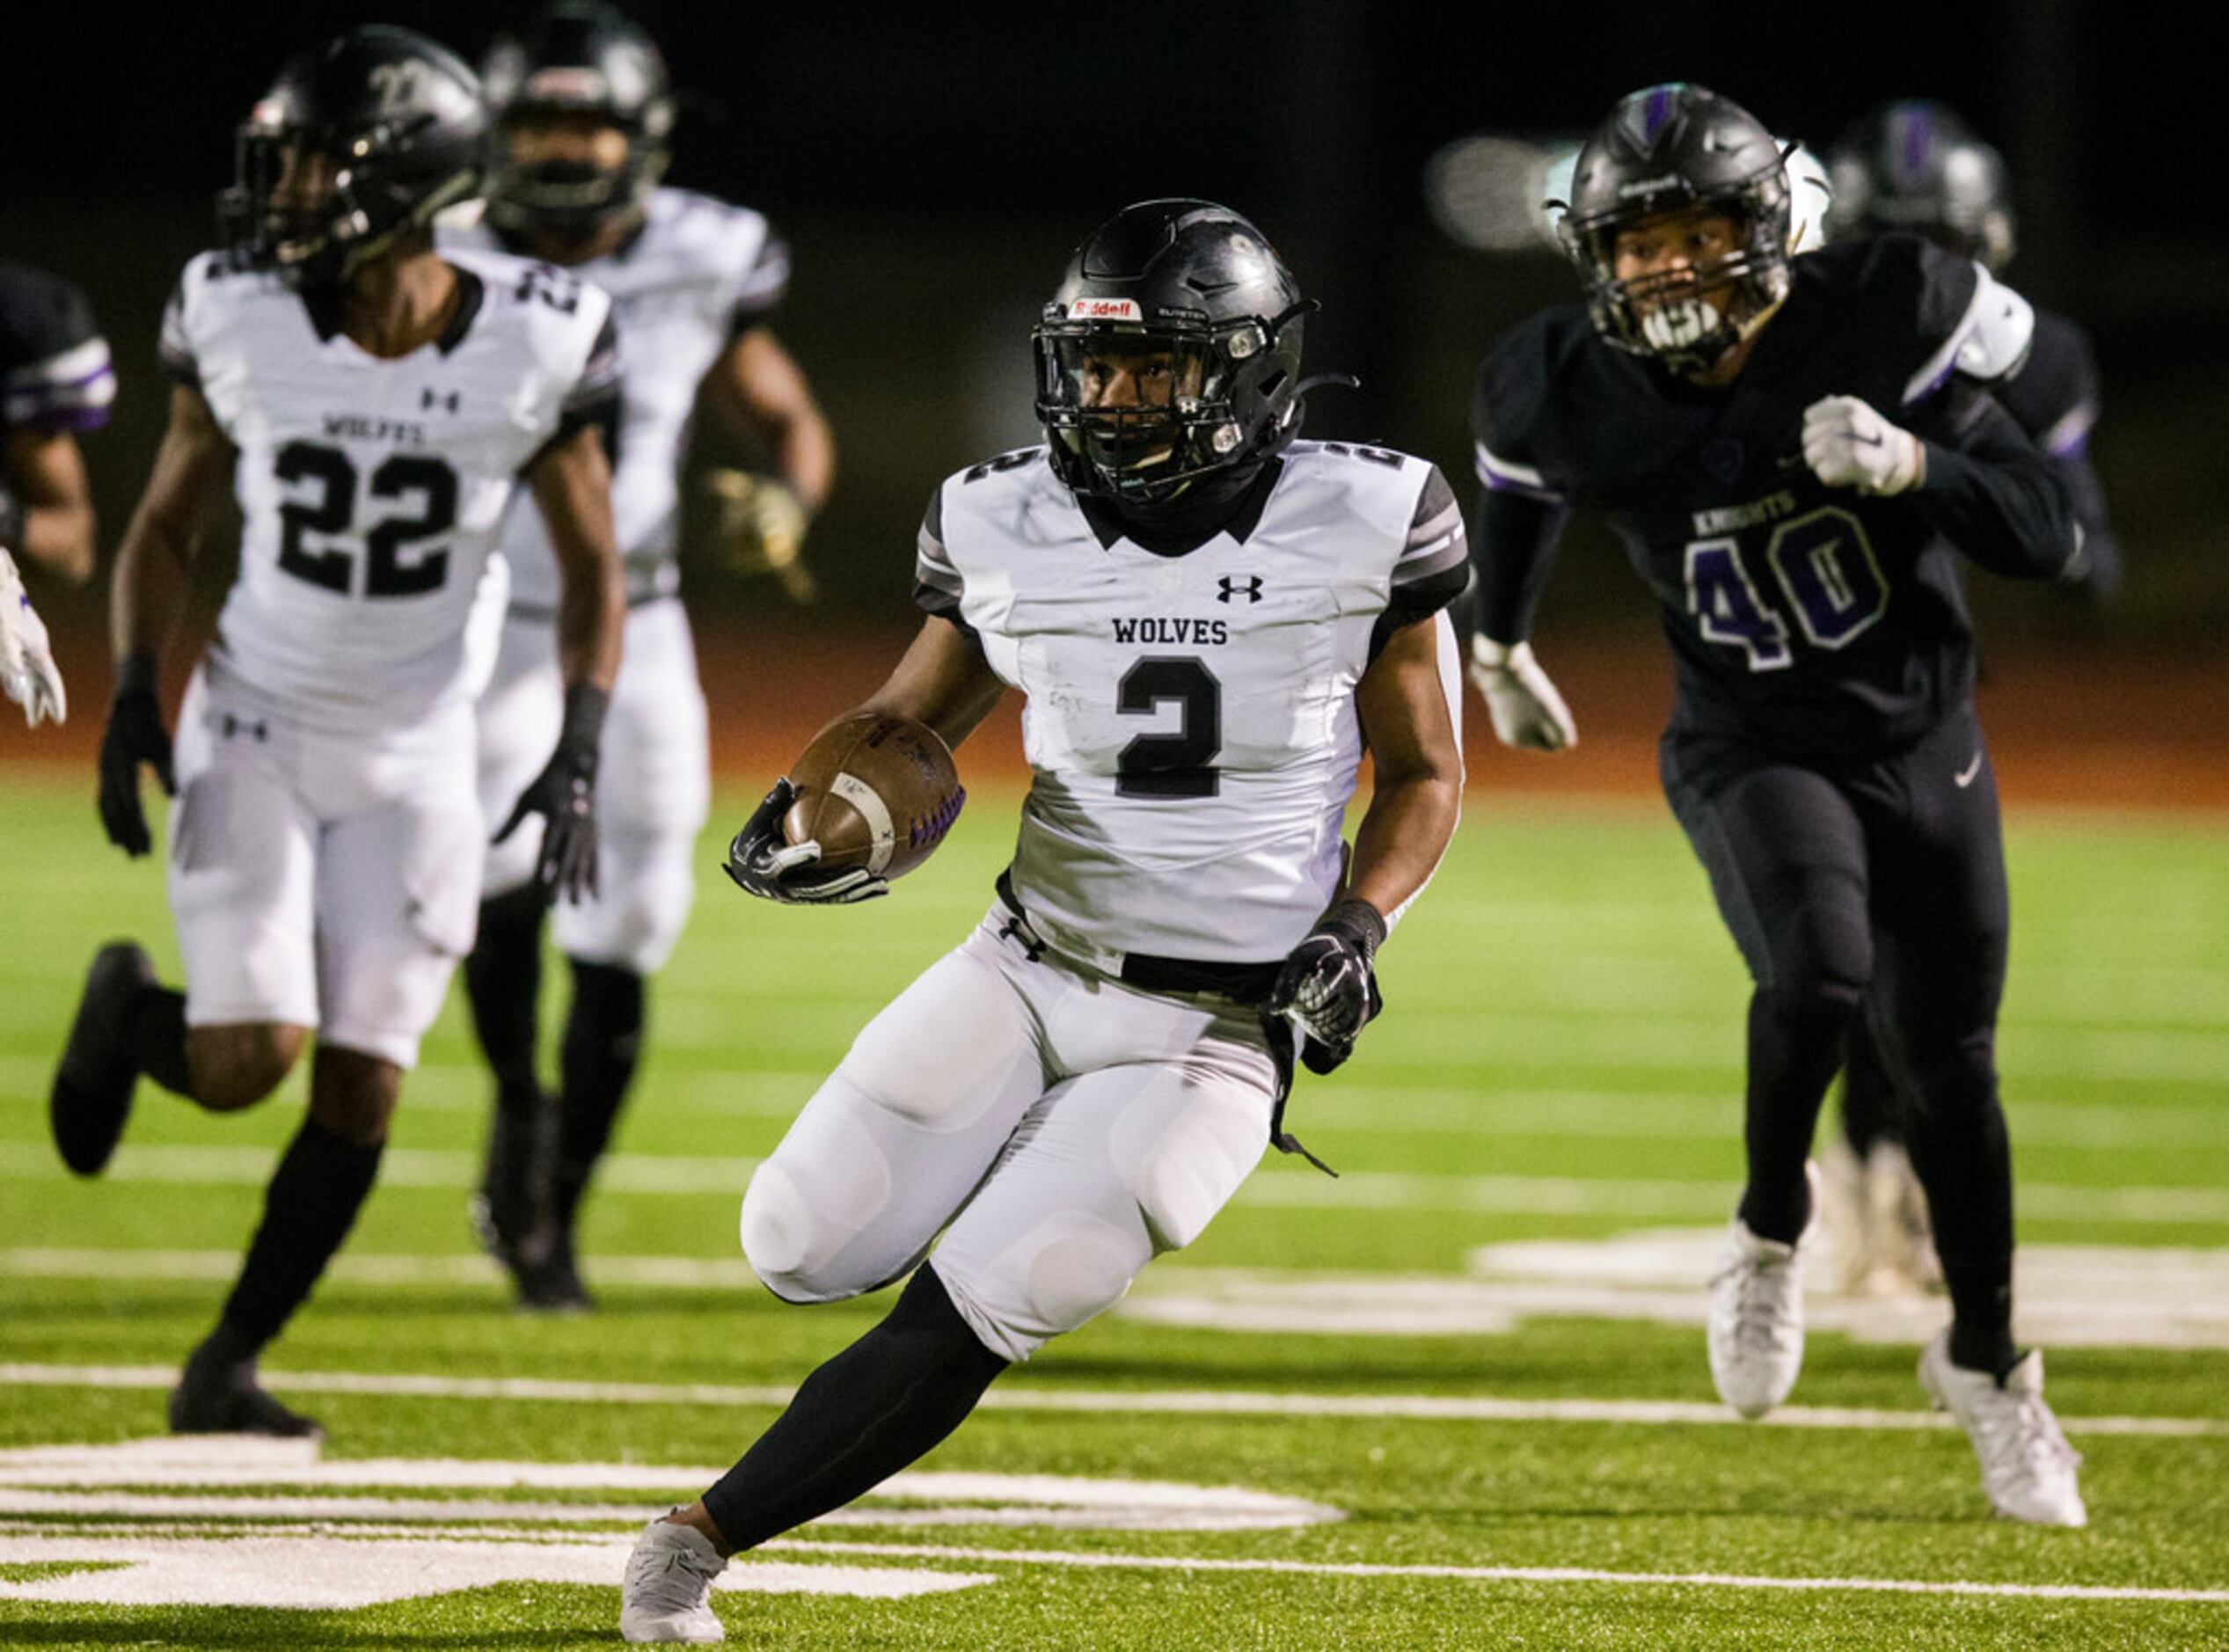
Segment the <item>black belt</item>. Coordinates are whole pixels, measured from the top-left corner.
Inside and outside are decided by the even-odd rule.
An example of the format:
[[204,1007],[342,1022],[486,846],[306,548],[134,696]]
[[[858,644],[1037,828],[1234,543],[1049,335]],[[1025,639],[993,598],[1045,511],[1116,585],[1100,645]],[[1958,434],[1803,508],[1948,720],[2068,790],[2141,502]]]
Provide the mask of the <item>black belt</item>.
[[[1128,953],[1115,976],[1124,983],[1149,991],[1217,994],[1247,1005],[1257,1005],[1268,998],[1282,967],[1282,961],[1265,962],[1226,962]],[[996,882],[997,894],[1011,916],[1007,932],[1019,939],[1034,958],[1048,946],[1031,925],[1013,888],[1010,870],[1002,871]]]

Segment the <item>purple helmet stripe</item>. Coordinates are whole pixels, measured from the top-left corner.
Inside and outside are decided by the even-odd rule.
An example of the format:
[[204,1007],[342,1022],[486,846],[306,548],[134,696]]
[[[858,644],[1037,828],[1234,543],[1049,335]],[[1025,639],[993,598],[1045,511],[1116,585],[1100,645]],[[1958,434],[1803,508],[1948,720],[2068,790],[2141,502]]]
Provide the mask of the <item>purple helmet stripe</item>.
[[1933,122],[1926,106],[1914,103],[1898,106],[1892,118],[1892,147],[1900,185],[1908,188],[1925,182],[1934,140]]

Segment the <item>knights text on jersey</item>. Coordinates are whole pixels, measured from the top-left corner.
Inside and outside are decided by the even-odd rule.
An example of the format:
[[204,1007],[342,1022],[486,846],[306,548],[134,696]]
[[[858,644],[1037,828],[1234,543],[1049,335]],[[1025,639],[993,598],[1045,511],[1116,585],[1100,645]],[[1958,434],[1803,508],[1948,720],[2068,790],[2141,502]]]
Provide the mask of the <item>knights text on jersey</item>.
[[[640,230],[617,252],[568,268],[609,294],[626,355],[621,413],[614,438],[613,508],[629,602],[638,603],[677,590],[678,472],[696,395],[703,377],[739,331],[767,317],[786,294],[790,263],[786,247],[761,214],[687,191],[661,186],[652,194]],[[558,598],[557,573],[538,515],[514,511],[501,545],[512,567],[514,607],[534,612],[554,611]],[[441,246],[497,250],[502,245],[483,218],[464,214],[445,216],[438,226]]]
[[[1482,366],[1472,413],[1480,479],[1490,489],[1557,508],[1568,503],[1604,512],[1656,598],[1678,669],[1674,728],[1725,735],[1801,755],[1863,754],[1909,743],[1967,698],[1972,681],[1972,640],[1954,552],[2030,574],[2075,554],[2074,530],[2053,496],[2026,515],[1992,493],[1995,530],[2013,549],[1971,536],[1954,544],[1939,502],[1915,493],[1884,499],[1821,484],[1801,457],[1804,409],[1826,395],[1854,395],[1927,441],[1948,476],[1983,426],[2021,451],[1991,460],[2017,468],[2046,466],[1967,374],[2012,369],[2026,347],[2027,306],[1971,265],[1907,237],[1831,245],[1793,262],[1790,294],[1729,390],[1704,391],[1604,343],[1576,305],[1544,311],[1507,335]],[[1480,558],[1498,551],[1482,531]]]
[[564,272],[501,255],[460,252],[450,259],[464,285],[456,317],[441,339],[398,359],[370,356],[268,274],[240,271],[215,252],[190,262],[164,318],[160,353],[172,375],[199,391],[238,453],[235,485],[243,516],[239,565],[208,655],[211,673],[303,722],[345,729],[396,727],[478,691],[488,671],[508,581],[496,541],[524,469],[560,435],[610,416],[617,391],[617,348],[606,296]]
[[1355,687],[1392,628],[1430,618],[1460,594],[1469,576],[1462,515],[1443,477],[1429,462],[1375,448],[1302,441],[1228,529],[1185,555],[1160,556],[1093,522],[1035,448],[1006,455],[947,479],[932,498],[918,545],[917,598],[971,631],[997,674],[1025,692],[1024,740],[1033,773],[1011,878],[1031,921],[1056,949],[1111,969],[1129,953],[1224,963],[1275,961],[1297,943],[1332,899],[1341,868],[1341,826],[1363,749]]
[[99,333],[89,306],[75,287],[45,272],[0,259],[0,423],[62,433],[90,429],[105,424],[116,391],[108,343]]

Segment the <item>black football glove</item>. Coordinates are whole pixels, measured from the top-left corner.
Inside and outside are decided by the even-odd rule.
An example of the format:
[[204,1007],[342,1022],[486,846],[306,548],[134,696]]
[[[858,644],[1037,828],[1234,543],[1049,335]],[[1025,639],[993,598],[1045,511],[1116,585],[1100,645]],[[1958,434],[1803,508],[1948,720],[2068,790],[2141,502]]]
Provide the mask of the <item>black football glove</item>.
[[576,903],[597,893],[597,837],[594,805],[601,729],[610,698],[604,691],[588,683],[574,683],[566,689],[564,724],[555,749],[543,770],[521,794],[493,842],[503,843],[530,815],[542,815],[544,823],[534,881],[547,900],[562,896]]
[[828,870],[818,867],[822,850],[816,840],[791,845],[783,835],[782,822],[795,799],[795,789],[786,778],[778,780],[731,843],[724,867],[729,878],[748,894],[786,904],[851,904],[888,894],[888,881],[862,867]]
[[1268,1013],[1285,1015],[1302,1035],[1301,1060],[1310,1071],[1329,1073],[1349,1056],[1361,1030],[1383,1007],[1372,969],[1375,952],[1387,933],[1384,917],[1366,902],[1351,897],[1339,900],[1285,960],[1264,1007]]
[[153,845],[140,796],[139,769],[143,763],[152,767],[165,795],[176,796],[172,738],[164,725],[157,691],[155,662],[151,653],[135,652],[120,664],[99,757],[99,810],[108,839],[134,858],[148,854]]

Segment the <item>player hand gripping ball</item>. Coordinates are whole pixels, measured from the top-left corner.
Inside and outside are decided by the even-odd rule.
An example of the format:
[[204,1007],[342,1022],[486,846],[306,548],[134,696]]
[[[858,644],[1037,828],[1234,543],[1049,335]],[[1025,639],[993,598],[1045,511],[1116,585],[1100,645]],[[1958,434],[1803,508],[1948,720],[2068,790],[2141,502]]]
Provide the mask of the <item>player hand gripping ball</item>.
[[1886,420],[1864,400],[1845,395],[1823,398],[1806,409],[1801,435],[1804,459],[1821,481],[1831,486],[1853,486],[1867,495],[1895,495],[1921,484],[1925,479],[1925,451],[1917,436]]
[[1264,1007],[1269,1014],[1286,1016],[1303,1036],[1302,1061],[1312,1072],[1327,1073],[1348,1058],[1362,1029],[1383,1007],[1373,970],[1374,954],[1387,932],[1384,917],[1365,901],[1351,897],[1337,901],[1304,939],[1287,955]]
[[24,708],[27,725],[34,729],[48,716],[57,724],[66,721],[67,704],[62,679],[52,655],[48,630],[30,603],[13,559],[6,549],[0,546],[0,691]]
[[521,794],[493,842],[504,842],[531,813],[542,815],[545,822],[534,880],[545,896],[577,903],[597,894],[597,835],[595,814],[595,791],[601,729],[609,698],[605,691],[588,683],[574,683],[566,691],[565,721],[555,749],[546,765]]
[[1575,721],[1556,688],[1535,659],[1528,642],[1503,645],[1480,633],[1473,634],[1468,675],[1486,704],[1498,740],[1509,747],[1553,752],[1576,745]]
[[137,652],[121,662],[99,757],[99,809],[108,839],[134,858],[150,853],[151,838],[141,801],[138,771],[143,763],[153,768],[165,795],[176,796],[171,737],[164,725],[156,688],[156,670],[152,655]]
[[782,824],[797,799],[797,790],[787,778],[778,780],[731,843],[724,870],[748,894],[788,904],[851,904],[888,894],[888,881],[861,866],[830,869],[821,866],[822,846],[815,838],[792,844],[785,834]]

